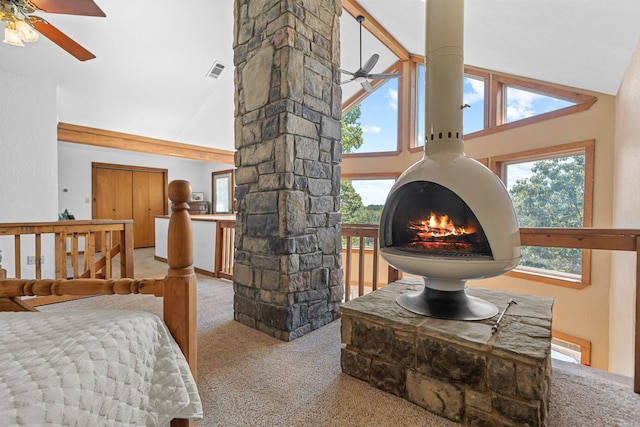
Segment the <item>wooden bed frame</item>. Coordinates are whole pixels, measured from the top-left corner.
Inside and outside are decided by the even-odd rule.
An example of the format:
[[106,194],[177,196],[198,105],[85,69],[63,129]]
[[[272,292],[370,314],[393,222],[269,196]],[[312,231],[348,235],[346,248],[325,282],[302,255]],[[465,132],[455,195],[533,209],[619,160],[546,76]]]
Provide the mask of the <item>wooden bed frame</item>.
[[[104,280],[98,279],[55,279],[43,280],[5,279],[0,274],[0,311],[37,311],[20,300],[21,296],[50,296],[73,295],[77,296],[143,294],[152,294],[163,298],[163,319],[183,353],[190,367],[193,376],[197,381],[196,302],[196,278],[193,266],[193,235],[191,221],[188,211],[188,202],[191,192],[191,186],[188,181],[178,180],[170,183],[168,189],[172,212],[168,230],[168,253],[167,261],[169,268],[165,278],[133,279],[128,278]],[[171,426],[195,426],[195,421],[176,419],[171,422]]]

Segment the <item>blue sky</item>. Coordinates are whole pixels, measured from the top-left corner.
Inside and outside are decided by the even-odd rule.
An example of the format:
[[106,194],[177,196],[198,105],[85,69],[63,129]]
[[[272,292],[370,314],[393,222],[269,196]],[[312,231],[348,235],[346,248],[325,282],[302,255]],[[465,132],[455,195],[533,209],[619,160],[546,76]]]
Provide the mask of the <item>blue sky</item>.
[[361,195],[362,201],[364,206],[373,205],[383,205],[389,192],[395,181],[394,179],[378,179],[376,180],[353,180],[352,182],[353,186],[357,193]]

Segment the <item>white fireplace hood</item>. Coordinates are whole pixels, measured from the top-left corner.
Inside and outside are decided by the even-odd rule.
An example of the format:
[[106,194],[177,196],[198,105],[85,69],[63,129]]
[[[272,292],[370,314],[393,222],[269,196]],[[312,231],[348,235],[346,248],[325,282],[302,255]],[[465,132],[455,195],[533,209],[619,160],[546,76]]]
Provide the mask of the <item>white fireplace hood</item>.
[[388,204],[396,190],[411,182],[420,181],[432,182],[446,187],[461,198],[473,212],[482,226],[493,254],[493,260],[466,258],[446,258],[399,252],[384,246],[390,239],[390,223],[385,222],[385,218],[390,218],[394,213],[383,214],[380,226],[381,255],[394,267],[411,274],[436,278],[455,279],[475,279],[491,277],[505,273],[516,267],[520,260],[520,234],[510,198],[501,180],[481,163],[457,153],[439,152],[428,157],[415,164],[402,174],[392,188],[387,202]]

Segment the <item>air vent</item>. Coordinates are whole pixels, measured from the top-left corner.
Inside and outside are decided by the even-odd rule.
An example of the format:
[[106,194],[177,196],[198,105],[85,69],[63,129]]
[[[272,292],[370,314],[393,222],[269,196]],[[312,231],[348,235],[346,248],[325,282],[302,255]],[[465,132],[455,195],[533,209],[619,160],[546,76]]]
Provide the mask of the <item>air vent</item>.
[[225,68],[225,65],[222,64],[216,61],[212,66],[209,71],[208,70],[207,76],[215,79],[219,78],[222,72]]

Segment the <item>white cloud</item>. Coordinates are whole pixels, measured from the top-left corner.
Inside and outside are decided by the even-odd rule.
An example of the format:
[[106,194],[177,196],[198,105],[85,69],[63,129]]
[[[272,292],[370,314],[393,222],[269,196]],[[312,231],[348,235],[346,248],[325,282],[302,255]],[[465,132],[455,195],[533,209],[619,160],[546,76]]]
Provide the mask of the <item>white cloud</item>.
[[389,101],[389,105],[392,109],[397,110],[398,106],[398,91],[395,89],[389,89],[388,93]]
[[471,86],[471,91],[464,93],[463,98],[463,103],[471,105],[475,103],[480,102],[484,100],[484,82],[476,79],[468,78],[464,81]]
[[363,132],[366,133],[378,133],[382,130],[380,127],[373,125],[362,125],[361,127]]
[[507,121],[512,121],[521,119],[535,115],[536,113],[533,109],[533,102],[537,99],[544,97],[535,93],[521,90],[509,87],[507,97],[507,105],[506,109],[507,117]]

